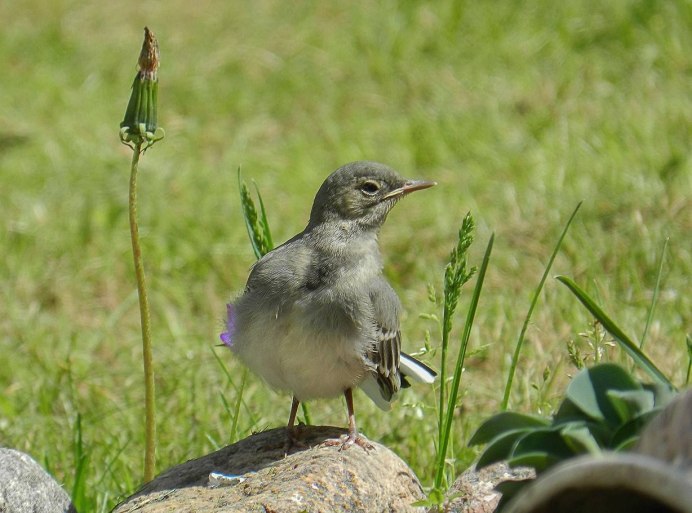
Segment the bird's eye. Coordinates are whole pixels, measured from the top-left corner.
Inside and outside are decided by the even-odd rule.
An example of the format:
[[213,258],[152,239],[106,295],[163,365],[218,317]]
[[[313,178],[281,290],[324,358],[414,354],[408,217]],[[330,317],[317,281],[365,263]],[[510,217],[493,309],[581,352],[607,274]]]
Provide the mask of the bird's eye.
[[360,188],[363,193],[369,196],[373,196],[378,192],[380,188],[380,184],[377,182],[372,180],[368,180],[363,183]]

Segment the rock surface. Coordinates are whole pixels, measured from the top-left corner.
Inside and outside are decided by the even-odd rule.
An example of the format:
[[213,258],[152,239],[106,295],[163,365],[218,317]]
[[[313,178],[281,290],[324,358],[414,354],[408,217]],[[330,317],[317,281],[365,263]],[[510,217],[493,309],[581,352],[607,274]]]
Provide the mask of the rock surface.
[[451,499],[445,505],[445,511],[452,513],[491,513],[495,511],[502,494],[494,488],[503,481],[515,481],[535,478],[535,470],[525,467],[511,468],[504,462],[499,462],[478,470],[473,466],[461,474],[454,483],[447,494]]
[[631,453],[606,453],[598,457],[587,455],[571,459],[549,470],[533,483],[525,488],[502,510],[507,513],[654,513],[692,513],[692,484],[670,465],[648,456]]
[[[367,512],[397,512],[424,511],[410,505],[424,497],[419,481],[407,465],[386,447],[373,442],[375,449],[367,452],[356,445],[340,452],[339,447],[324,445],[324,440],[337,438],[346,432],[340,428],[307,426],[301,428],[301,440],[307,447],[291,449],[286,455],[288,440],[285,428],[279,428],[253,435],[235,444],[203,457],[173,467],[142,487],[137,493],[118,506],[113,513],[158,513],[178,511],[193,511],[197,513],[226,512]],[[210,486],[210,472],[239,476],[239,480],[228,486]]]
[[686,474],[688,480],[692,483],[692,389],[687,389],[679,394],[666,408],[645,427],[635,448],[635,452],[653,457],[671,464]]
[[35,460],[25,453],[7,448],[0,448],[0,512],[5,513],[77,513],[67,493]]

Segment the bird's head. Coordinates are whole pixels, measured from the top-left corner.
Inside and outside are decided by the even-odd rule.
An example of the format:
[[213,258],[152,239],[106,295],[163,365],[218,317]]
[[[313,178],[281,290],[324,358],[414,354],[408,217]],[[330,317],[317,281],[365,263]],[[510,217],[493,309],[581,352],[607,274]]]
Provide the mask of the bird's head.
[[409,193],[434,186],[435,182],[419,180],[409,180],[402,177],[394,170],[380,163],[365,161],[357,161],[343,166],[332,173],[322,185],[316,195],[311,212],[309,226],[315,226],[325,222],[353,222],[364,229],[378,229],[384,222],[388,213],[397,201]]

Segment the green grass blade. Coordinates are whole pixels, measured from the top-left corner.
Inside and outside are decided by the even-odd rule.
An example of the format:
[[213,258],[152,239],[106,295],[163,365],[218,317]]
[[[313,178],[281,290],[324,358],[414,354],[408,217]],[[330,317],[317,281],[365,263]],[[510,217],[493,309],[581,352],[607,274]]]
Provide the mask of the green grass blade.
[[444,277],[444,290],[441,351],[439,382],[438,423],[438,441],[443,438],[443,433],[445,405],[448,397],[447,370],[447,356],[449,345],[449,337],[452,329],[454,313],[456,309],[463,285],[468,282],[476,271],[475,267],[468,268],[467,252],[473,242],[475,222],[469,211],[465,216],[460,227],[456,246],[452,249],[448,263],[445,268]]
[[658,381],[673,389],[675,388],[670,381],[642,351],[594,301],[591,297],[572,280],[565,276],[558,276],[557,279],[568,287],[579,300],[614,338],[638,365]]
[[[242,400],[243,396],[245,381],[245,375],[241,376],[242,387],[234,383],[230,372],[221,358],[213,348],[212,353],[216,361],[222,370],[227,379],[228,383],[234,388],[235,392],[238,395],[237,400],[244,408],[245,412],[252,425],[256,422],[256,418],[246,403]],[[231,409],[227,407],[227,411],[233,423],[237,419],[235,419]],[[224,397],[222,400],[226,406],[228,404]]]
[[109,459],[106,463],[105,468],[101,474],[101,476],[96,483],[97,488],[104,482],[106,477],[114,475],[113,468],[115,463],[119,461],[120,456],[125,452],[125,450],[130,444],[131,440],[127,440]]
[[434,488],[438,490],[441,489],[444,473],[446,455],[451,435],[451,427],[460,384],[464,361],[474,319],[491,254],[494,241],[494,232],[490,238],[479,270],[475,287],[471,299],[462,336],[453,379],[449,394],[448,402],[444,417],[444,426],[438,450]]
[[233,413],[233,409],[230,405],[223,392],[219,392],[219,397],[223,405],[225,411],[228,416],[231,420],[231,431],[228,437],[228,441],[232,444],[235,440],[235,435],[237,424],[237,417]]
[[79,511],[84,511],[88,503],[86,482],[88,467],[88,455],[85,451],[85,445],[83,440],[82,419],[81,414],[77,413],[73,443],[74,459],[75,466],[74,471],[74,479],[71,496],[72,502]]
[[242,180],[240,166],[237,172],[242,213],[248,235],[254,254],[257,259],[261,258],[263,254],[260,247],[255,227],[257,216],[253,201],[251,199],[247,185]]
[[310,414],[309,409],[305,402],[301,402],[301,406],[304,418],[306,425],[311,425],[312,423]]
[[257,184],[253,181],[260,207],[260,216],[259,222],[262,229],[263,234],[263,238],[266,244],[266,248],[267,252],[272,250],[274,246],[264,204]]
[[686,375],[686,379],[685,383],[687,386],[690,382],[690,376],[692,369],[692,338],[687,334],[686,341],[688,359],[688,363]]
[[501,406],[501,410],[507,410],[513,381],[518,361],[525,337],[526,332],[533,312],[547,277],[565,236],[582,203],[580,200],[569,218],[554,248],[545,270],[537,287],[534,292],[531,303],[523,324],[512,358],[508,374]]
[[652,321],[660,290],[660,284],[666,250],[669,242],[669,238],[666,238],[664,242],[659,261],[657,272],[656,282],[654,288],[652,300],[648,312],[645,326],[639,344],[639,348],[643,350],[647,335]]
[[244,393],[247,377],[248,372],[247,367],[243,367],[242,373],[241,382],[234,405],[233,409],[231,431],[230,435],[230,439],[231,443],[237,440],[237,434],[238,422],[240,415],[240,410]]

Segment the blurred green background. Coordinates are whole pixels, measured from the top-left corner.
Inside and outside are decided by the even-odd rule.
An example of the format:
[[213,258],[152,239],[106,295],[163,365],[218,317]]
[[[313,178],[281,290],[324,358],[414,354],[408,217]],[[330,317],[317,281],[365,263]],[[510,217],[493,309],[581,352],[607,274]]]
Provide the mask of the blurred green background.
[[[585,201],[551,274],[568,274],[593,294],[633,338],[643,332],[664,240],[671,238],[664,261],[659,300],[645,349],[677,384],[684,383],[686,364],[685,336],[690,330],[691,233],[692,7],[688,1],[432,2],[133,1],[109,2],[13,0],[2,2],[0,131],[0,444],[29,452],[71,490],[85,489],[78,501],[92,511],[105,511],[140,483],[143,443],[141,344],[127,217],[130,150],[119,143],[118,134],[146,24],[157,34],[161,49],[159,121],[167,137],[146,154],[139,168],[140,229],[150,288],[157,383],[159,470],[228,444],[230,419],[222,401],[234,402],[242,368],[217,344],[226,301],[241,290],[253,258],[240,214],[236,170],[260,186],[277,244],[304,228],[315,191],[330,171],[351,160],[381,160],[411,178],[435,179],[440,186],[410,198],[392,212],[381,236],[387,274],[404,303],[404,348],[409,351],[440,343],[438,324],[419,315],[440,312],[429,300],[428,284],[440,291],[443,270],[463,215],[470,210],[479,225],[472,258],[477,265],[491,231],[497,238],[472,339],[474,357],[467,361],[454,453],[459,471],[472,461],[473,453],[463,447],[470,431],[498,408],[511,352],[534,289],[566,219],[580,199]],[[573,370],[565,345],[573,339],[589,352],[580,335],[589,329],[591,319],[564,287],[550,278],[531,323],[512,398],[512,408],[548,414]],[[406,392],[389,415],[376,410],[362,394],[356,397],[359,425],[366,434],[391,446],[430,485],[436,431],[433,392],[419,387]],[[240,436],[285,423],[290,401],[250,377],[239,424]],[[340,399],[311,405],[314,422],[346,425],[345,407]],[[229,367],[230,384],[213,352]],[[613,349],[607,358],[627,361]]]

